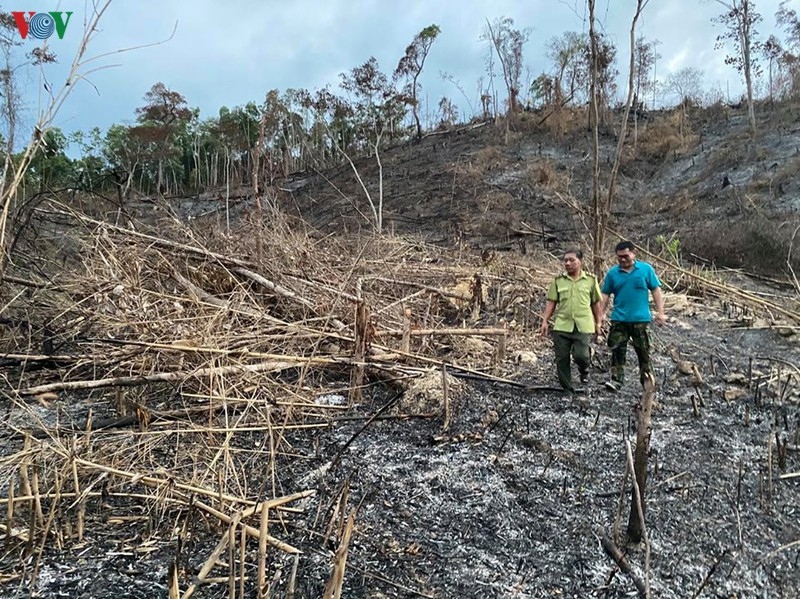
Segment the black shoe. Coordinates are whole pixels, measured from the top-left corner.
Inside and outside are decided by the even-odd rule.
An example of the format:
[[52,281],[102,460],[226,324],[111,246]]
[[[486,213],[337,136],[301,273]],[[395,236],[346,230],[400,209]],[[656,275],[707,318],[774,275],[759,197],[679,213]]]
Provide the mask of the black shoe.
[[609,390],[614,392],[618,392],[621,388],[622,384],[612,379],[605,382],[605,387]]
[[581,373],[580,376],[580,381],[582,385],[588,384],[589,380],[589,377],[588,373]]

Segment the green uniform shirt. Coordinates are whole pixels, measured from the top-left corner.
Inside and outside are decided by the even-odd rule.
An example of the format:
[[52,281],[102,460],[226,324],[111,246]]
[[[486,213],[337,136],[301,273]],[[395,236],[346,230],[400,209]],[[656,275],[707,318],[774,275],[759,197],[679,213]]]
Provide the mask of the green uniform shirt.
[[576,325],[578,332],[591,334],[595,332],[595,320],[591,309],[591,305],[601,300],[599,285],[595,277],[582,271],[578,279],[574,280],[565,273],[559,276],[550,284],[547,294],[547,300],[557,302],[553,330],[561,332],[574,332]]

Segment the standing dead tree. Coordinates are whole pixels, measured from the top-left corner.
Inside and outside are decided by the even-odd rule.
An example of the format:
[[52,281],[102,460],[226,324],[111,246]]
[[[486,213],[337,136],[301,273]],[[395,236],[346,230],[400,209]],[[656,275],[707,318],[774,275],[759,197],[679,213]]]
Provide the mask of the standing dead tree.
[[589,116],[592,134],[592,201],[594,230],[593,249],[593,270],[599,279],[602,275],[603,270],[602,249],[602,240],[597,233],[602,228],[599,223],[603,222],[601,218],[600,180],[599,157],[599,106],[597,90],[598,70],[598,42],[595,27],[595,0],[587,0],[589,12],[589,44],[590,66],[590,109]]
[[513,19],[506,17],[496,21],[493,26],[487,19],[486,29],[480,38],[489,41],[494,48],[500,62],[507,91],[506,138],[508,137],[511,116],[517,111],[520,91],[520,81],[523,65],[522,47],[529,40],[530,31],[526,29],[513,29],[514,23]]
[[[636,57],[636,38],[635,34],[636,24],[642,12],[649,0],[637,0],[636,8],[630,28],[630,56],[628,78],[628,94],[618,136],[616,153],[610,175],[607,194],[603,202],[598,193],[595,199],[597,203],[595,210],[593,251],[594,255],[594,264],[596,275],[601,277],[602,259],[605,242],[606,230],[616,191],[616,183],[625,142],[630,111],[633,102],[635,89]],[[597,105],[596,94],[593,93],[595,111]],[[599,126],[595,120],[595,127]],[[595,40],[593,47],[597,45]],[[595,51],[594,55],[595,59],[597,55]]]
[[404,77],[410,80],[404,90],[407,96],[406,101],[411,105],[413,117],[415,122],[417,139],[422,139],[422,128],[419,115],[419,101],[417,96],[419,88],[418,78],[421,74],[428,54],[436,38],[440,32],[438,25],[432,24],[419,32],[406,49],[405,54],[400,60],[394,74],[395,78]]
[[[163,41],[130,48],[125,48],[87,58],[87,52],[93,39],[101,30],[99,25],[112,0],[92,0],[87,6],[82,36],[66,77],[60,89],[47,89],[47,101],[39,112],[30,142],[12,164],[8,158],[0,179],[0,277],[4,272],[9,257],[6,236],[6,231],[19,188],[32,160],[45,141],[45,133],[51,128],[56,116],[78,82],[87,79],[90,74],[106,66],[92,66],[93,62],[113,54],[163,43]],[[37,48],[30,53],[41,62],[50,62],[44,58],[49,56],[47,48]]]
[[749,0],[715,0],[725,8],[726,12],[713,20],[722,24],[727,28],[727,32],[717,37],[717,48],[721,47],[726,39],[731,40],[734,46],[734,52],[726,56],[725,63],[733,66],[745,77],[748,111],[748,118],[751,135],[756,136],[756,126],[754,112],[753,87],[753,78],[759,76],[759,67],[755,53],[760,49],[761,45],[755,38],[757,34],[753,27],[761,20],[761,15],[755,12],[753,2]]

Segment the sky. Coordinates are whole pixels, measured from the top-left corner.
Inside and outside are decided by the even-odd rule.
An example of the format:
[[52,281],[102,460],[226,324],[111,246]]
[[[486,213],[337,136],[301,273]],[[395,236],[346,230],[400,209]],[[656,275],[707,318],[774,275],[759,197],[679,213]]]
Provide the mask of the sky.
[[[486,42],[479,39],[487,18],[511,17],[516,27],[530,29],[530,38],[524,49],[525,81],[550,68],[547,52],[548,41],[565,31],[587,31],[586,0],[112,0],[90,43],[86,58],[96,57],[79,71],[85,76],[56,116],[54,124],[66,132],[133,122],[144,95],[157,81],[182,94],[190,106],[200,108],[201,119],[216,116],[220,108],[261,101],[269,89],[305,88],[313,91],[327,85],[338,86],[339,75],[375,56],[384,72],[392,72],[415,34],[432,23],[442,30],[431,50],[420,80],[423,95],[433,109],[443,95],[458,104],[463,117],[478,111],[478,80],[485,75]],[[717,0],[649,0],[637,27],[637,34],[660,41],[657,74],[659,80],[686,66],[703,70],[707,87],[717,87],[734,98],[742,94],[741,76],[724,63],[724,52],[713,48],[722,27],[710,20],[724,10]],[[4,0],[2,11],[74,11],[62,40],[54,35],[47,41],[61,63],[26,73],[22,84],[30,124],[41,102],[44,80],[53,89],[60,85],[78,47],[89,0]],[[636,0],[597,0],[597,17],[601,28],[618,46],[618,68],[623,74],[627,69],[630,24]],[[774,15],[781,0],[756,0],[755,6],[765,19],[759,27],[760,38],[776,32]],[[32,50],[37,42],[29,36],[22,49]],[[800,12],[800,0],[790,0],[789,5]],[[443,79],[442,73],[448,73],[459,85]]]

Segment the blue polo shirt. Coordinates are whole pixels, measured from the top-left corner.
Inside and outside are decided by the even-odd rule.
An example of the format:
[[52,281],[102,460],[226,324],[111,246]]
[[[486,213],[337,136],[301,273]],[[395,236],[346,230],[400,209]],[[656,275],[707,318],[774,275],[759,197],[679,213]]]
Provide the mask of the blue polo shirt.
[[649,303],[649,292],[661,286],[660,282],[653,268],[649,263],[636,260],[631,271],[627,272],[621,269],[619,265],[615,265],[606,273],[601,291],[604,295],[614,295],[613,310],[610,317],[611,321],[628,322],[650,322],[652,318]]

